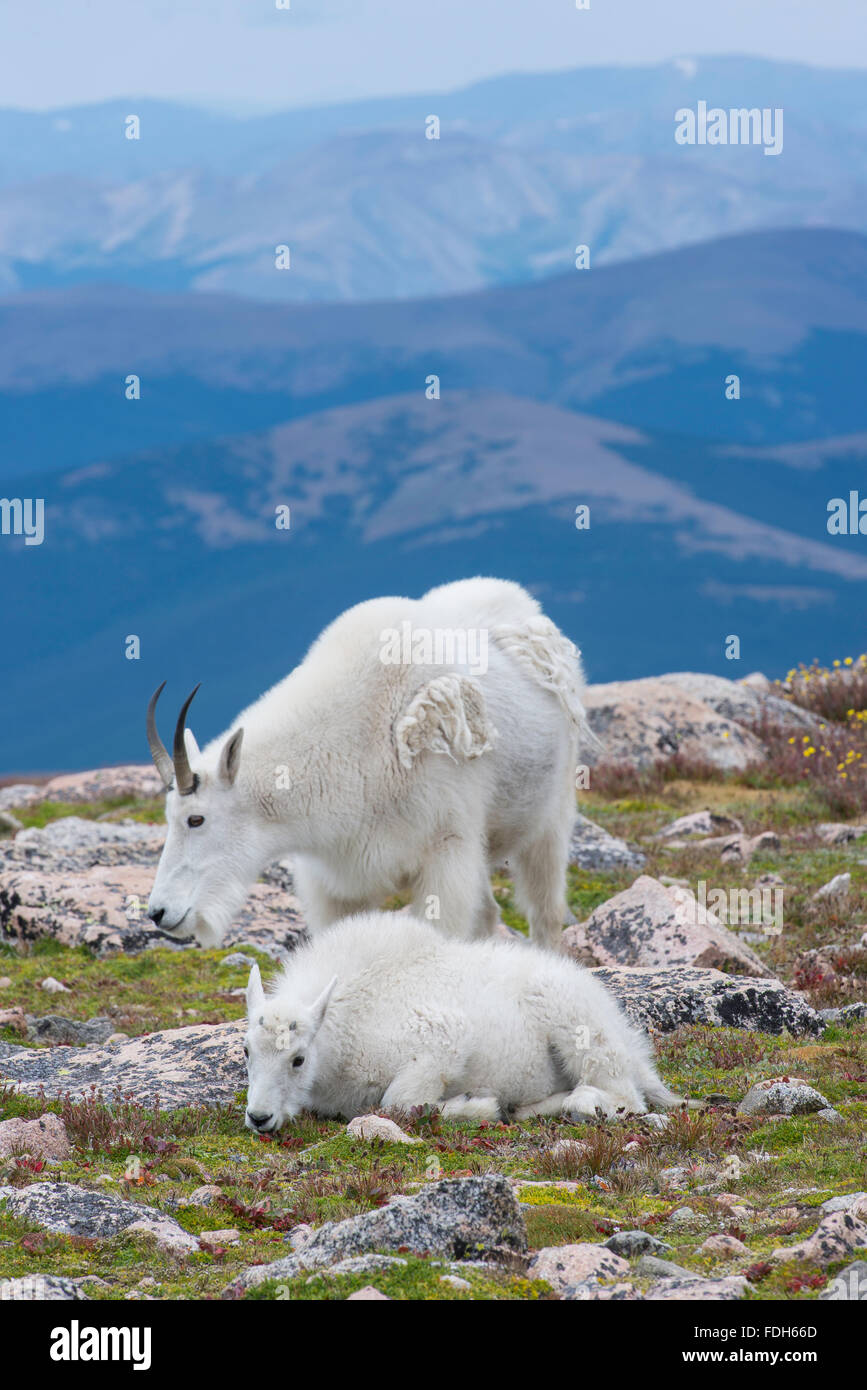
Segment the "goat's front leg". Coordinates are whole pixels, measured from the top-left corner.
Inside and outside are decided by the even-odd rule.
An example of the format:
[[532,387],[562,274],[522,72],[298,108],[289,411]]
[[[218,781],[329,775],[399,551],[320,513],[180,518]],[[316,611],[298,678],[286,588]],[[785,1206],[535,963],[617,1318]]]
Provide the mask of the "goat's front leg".
[[445,834],[428,850],[426,860],[417,877],[412,902],[413,913],[419,918],[436,922],[452,934],[465,938],[487,934],[495,928],[496,903],[491,892],[486,857],[482,843],[456,831]]

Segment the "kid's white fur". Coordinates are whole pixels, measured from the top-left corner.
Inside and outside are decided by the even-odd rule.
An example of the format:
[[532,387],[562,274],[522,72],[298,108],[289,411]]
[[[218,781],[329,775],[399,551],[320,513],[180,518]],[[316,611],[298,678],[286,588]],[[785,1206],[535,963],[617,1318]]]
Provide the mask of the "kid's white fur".
[[570,959],[507,940],[463,941],[405,915],[374,912],[347,919],[295,951],[266,993],[256,966],[248,983],[248,1127],[269,1131],[306,1108],[324,1116],[352,1117],[373,1109],[437,1105],[450,1118],[495,1119],[506,1114],[561,1113],[582,1119],[623,1110],[641,1114],[653,1103],[669,1106],[679,1101],[658,1077],[649,1041],[627,1018],[601,983]]

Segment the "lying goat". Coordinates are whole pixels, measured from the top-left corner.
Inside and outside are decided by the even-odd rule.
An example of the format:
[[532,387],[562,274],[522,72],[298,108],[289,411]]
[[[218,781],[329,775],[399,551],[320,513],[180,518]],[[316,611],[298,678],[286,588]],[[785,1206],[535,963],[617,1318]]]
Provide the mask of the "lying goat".
[[460,936],[485,935],[496,928],[500,914],[490,887],[489,872],[507,857],[533,941],[556,949],[568,913],[564,895],[569,841],[575,815],[575,768],[584,721],[578,653],[524,590],[511,582],[477,578],[434,589],[421,599],[385,598],[365,602],[344,613],[317,639],[301,665],[239,716],[230,729],[201,751],[184,724],[192,695],[180,711],[171,758],[155,730],[156,691],[147,713],[150,750],[165,784],[168,834],[149,902],[149,916],[165,932],[218,945],[264,867],[289,854],[308,926],[315,930],[353,913],[378,907],[395,892],[410,896],[415,915],[439,921]]
[[480,1120],[562,1113],[576,1119],[618,1111],[644,1112],[650,1103],[673,1105],[679,1100],[659,1079],[647,1038],[631,1024],[600,982],[573,961],[508,940],[462,941],[427,924],[388,912],[351,917],[296,950],[269,992],[264,991],[257,965],[252,968],[247,989],[248,1024],[245,1051],[248,1061],[247,1127],[270,1132],[306,1108],[324,1116],[352,1117],[374,1109],[438,1105],[446,1117]]

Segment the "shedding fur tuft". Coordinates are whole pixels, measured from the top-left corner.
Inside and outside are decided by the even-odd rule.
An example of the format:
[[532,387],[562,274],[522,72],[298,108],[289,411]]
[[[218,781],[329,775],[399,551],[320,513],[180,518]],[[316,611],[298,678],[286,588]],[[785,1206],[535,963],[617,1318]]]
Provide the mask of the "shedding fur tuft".
[[455,761],[474,759],[491,750],[497,734],[487,718],[484,696],[477,682],[467,677],[450,674],[436,678],[419,691],[395,726],[395,741],[401,766],[409,768],[420,753],[426,750],[447,755]]

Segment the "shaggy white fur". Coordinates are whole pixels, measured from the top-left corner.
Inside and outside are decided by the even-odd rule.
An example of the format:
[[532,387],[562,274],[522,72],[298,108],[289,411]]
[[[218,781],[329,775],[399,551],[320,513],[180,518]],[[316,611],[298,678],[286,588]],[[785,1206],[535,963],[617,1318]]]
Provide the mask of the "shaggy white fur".
[[348,918],[294,953],[266,994],[257,967],[252,968],[247,993],[248,1127],[268,1131],[307,1108],[323,1115],[352,1117],[376,1107],[407,1109],[428,1104],[440,1106],[447,1117],[476,1119],[561,1113],[583,1119],[618,1111],[643,1113],[650,1103],[673,1105],[679,1100],[659,1079],[647,1038],[629,1022],[607,990],[585,970],[566,958],[507,940],[461,941],[427,924],[389,912]]
[[[149,903],[163,930],[216,945],[237,914],[253,882],[269,863],[289,854],[308,923],[313,931],[404,892],[418,917],[438,921],[459,936],[485,935],[496,927],[500,915],[488,881],[491,869],[507,858],[534,943],[556,948],[568,913],[564,894],[569,841],[575,814],[574,784],[579,740],[585,733],[579,654],[522,588],[507,581],[477,578],[436,588],[418,600],[382,597],[351,608],[320,635],[301,665],[241,714],[229,730],[201,751],[188,733],[187,749],[197,788],[186,796],[170,788],[166,804],[168,835]],[[482,671],[459,659],[443,665],[383,661],[383,635],[407,623],[416,631],[483,632],[487,639],[487,668]]]

